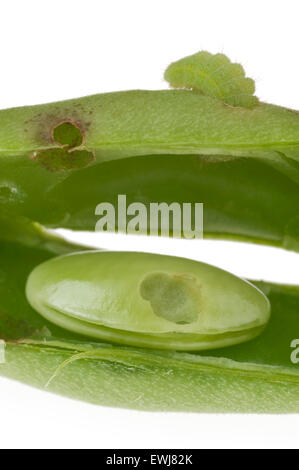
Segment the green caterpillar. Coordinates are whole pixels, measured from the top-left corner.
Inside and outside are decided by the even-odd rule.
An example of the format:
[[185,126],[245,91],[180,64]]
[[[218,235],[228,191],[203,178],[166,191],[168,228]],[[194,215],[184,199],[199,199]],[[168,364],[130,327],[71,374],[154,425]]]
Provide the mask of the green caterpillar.
[[213,55],[206,51],[202,51],[182,59],[169,65],[165,72],[164,79],[169,82],[172,87],[190,89],[211,97],[218,99],[231,106],[237,107],[252,108],[258,104],[258,98],[254,96],[255,90],[255,84],[253,79],[245,77],[244,68],[239,64],[233,63],[223,54],[217,54]]

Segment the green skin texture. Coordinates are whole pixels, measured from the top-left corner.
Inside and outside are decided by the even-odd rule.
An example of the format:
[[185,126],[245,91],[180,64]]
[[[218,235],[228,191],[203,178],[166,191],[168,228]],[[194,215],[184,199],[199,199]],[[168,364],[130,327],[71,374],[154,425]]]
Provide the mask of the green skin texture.
[[[205,236],[252,241],[299,251],[299,224],[298,213],[299,191],[299,115],[296,111],[261,103],[251,109],[230,107],[218,100],[187,90],[138,91],[99,95],[58,103],[0,111],[0,335],[6,342],[6,362],[0,365],[0,374],[50,391],[97,404],[149,410],[169,410],[215,412],[299,412],[299,367],[290,361],[290,343],[298,334],[299,289],[294,286],[284,286],[267,283],[256,283],[270,301],[272,313],[268,326],[260,336],[242,344],[195,353],[166,351],[135,346],[118,346],[89,339],[51,323],[31,308],[25,296],[25,287],[29,273],[47,259],[82,249],[52,236],[30,219],[48,227],[62,227],[81,230],[94,230],[97,219],[94,213],[97,203],[105,201],[116,204],[117,194],[126,194],[128,202],[204,202]],[[66,154],[54,153],[53,166],[43,151],[63,148],[53,137],[55,127],[65,121],[74,123],[81,131],[83,137],[79,147],[65,149]],[[88,151],[75,157],[69,169],[64,160],[72,151]]]

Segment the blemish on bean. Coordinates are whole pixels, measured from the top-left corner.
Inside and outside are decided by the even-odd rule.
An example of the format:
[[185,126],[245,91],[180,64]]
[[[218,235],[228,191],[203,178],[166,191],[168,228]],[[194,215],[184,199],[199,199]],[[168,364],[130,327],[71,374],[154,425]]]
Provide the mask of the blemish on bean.
[[140,288],[140,294],[142,298],[150,302],[153,312],[158,316],[178,324],[187,324],[195,322],[198,318],[201,300],[199,286],[194,277],[184,273],[171,275],[161,272],[147,274],[141,283]]

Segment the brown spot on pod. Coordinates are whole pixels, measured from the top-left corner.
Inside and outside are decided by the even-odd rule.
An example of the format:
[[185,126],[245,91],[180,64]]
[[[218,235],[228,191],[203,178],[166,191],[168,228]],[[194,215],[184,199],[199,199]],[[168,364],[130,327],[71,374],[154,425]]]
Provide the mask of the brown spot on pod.
[[94,153],[84,148],[85,135],[82,127],[79,123],[69,120],[63,120],[51,128],[51,140],[57,147],[39,151],[33,154],[32,158],[36,160],[48,170],[52,172],[56,172],[79,169],[85,167],[94,161]]

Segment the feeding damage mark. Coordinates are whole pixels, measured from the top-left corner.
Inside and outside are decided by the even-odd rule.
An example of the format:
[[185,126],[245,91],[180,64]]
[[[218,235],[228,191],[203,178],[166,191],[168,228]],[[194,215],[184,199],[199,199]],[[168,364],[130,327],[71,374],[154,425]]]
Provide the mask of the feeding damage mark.
[[52,131],[52,139],[54,143],[60,145],[54,148],[43,150],[34,153],[33,159],[37,160],[47,169],[52,172],[57,172],[65,170],[70,170],[83,168],[90,164],[94,159],[94,153],[81,147],[84,145],[84,135],[83,131],[78,124],[70,121],[63,121],[54,127]]
[[54,141],[64,146],[67,146],[71,148],[77,147],[83,144],[83,133],[78,126],[74,123],[66,121],[53,128],[53,137]]
[[152,310],[156,315],[174,323],[181,324],[189,324],[195,322],[198,318],[201,307],[200,285],[198,280],[195,276],[187,274],[171,274],[160,272],[146,274],[140,285],[140,293],[142,298],[150,302]]

